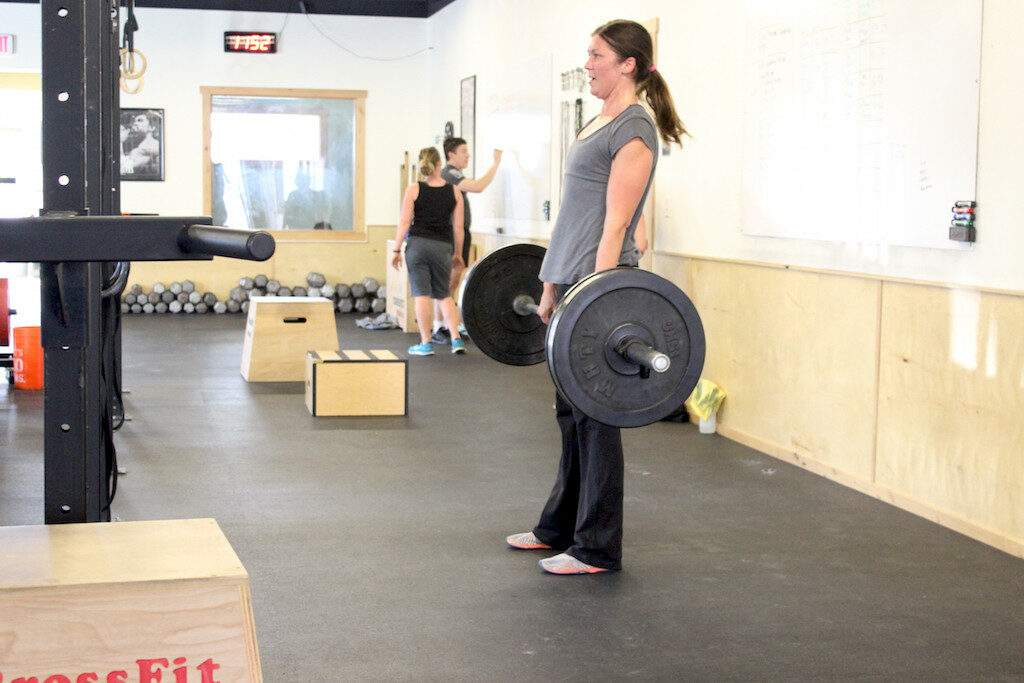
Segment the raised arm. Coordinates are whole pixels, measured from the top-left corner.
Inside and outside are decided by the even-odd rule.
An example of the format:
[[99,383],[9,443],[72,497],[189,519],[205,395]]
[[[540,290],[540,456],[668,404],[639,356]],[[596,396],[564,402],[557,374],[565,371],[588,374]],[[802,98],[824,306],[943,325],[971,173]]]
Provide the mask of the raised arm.
[[464,201],[461,193],[457,188],[453,188],[453,193],[456,200],[456,205],[452,213],[452,220],[454,245],[453,264],[457,267],[461,267],[465,265],[462,258],[462,253],[465,233],[464,228]]
[[464,179],[457,186],[460,191],[465,192],[482,192],[493,180],[500,163],[504,151],[495,149],[494,152],[494,160],[491,166],[483,176],[475,179]]
[[619,149],[613,160],[607,189],[605,222],[597,253],[595,271],[616,267],[621,253],[625,233],[647,187],[653,162],[652,151],[638,138],[634,138]]

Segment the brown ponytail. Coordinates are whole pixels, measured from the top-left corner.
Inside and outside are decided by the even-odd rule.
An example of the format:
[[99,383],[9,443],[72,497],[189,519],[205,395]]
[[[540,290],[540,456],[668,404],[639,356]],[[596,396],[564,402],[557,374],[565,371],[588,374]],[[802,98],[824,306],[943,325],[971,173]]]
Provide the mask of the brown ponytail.
[[425,178],[430,176],[437,170],[440,165],[440,156],[436,148],[432,147],[428,147],[420,150],[419,157],[419,172],[421,176]]
[[688,134],[674,107],[674,103],[666,82],[655,66],[653,60],[653,41],[648,31],[640,24],[627,20],[614,20],[597,28],[592,35],[600,36],[614,51],[622,61],[632,57],[635,61],[635,76],[637,95],[644,95],[654,114],[655,121],[662,139],[666,144],[673,143],[682,146],[682,136]]
[[678,145],[682,145],[682,136],[688,134],[674,107],[674,103],[666,82],[656,69],[638,84],[638,94],[643,93],[655,114],[656,123],[662,138],[666,143],[673,142]]

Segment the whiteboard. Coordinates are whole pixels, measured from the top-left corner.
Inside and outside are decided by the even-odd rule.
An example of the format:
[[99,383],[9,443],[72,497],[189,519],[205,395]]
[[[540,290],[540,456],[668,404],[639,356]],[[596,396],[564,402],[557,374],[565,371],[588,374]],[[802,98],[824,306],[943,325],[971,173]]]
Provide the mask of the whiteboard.
[[947,239],[953,203],[975,199],[976,187],[982,0],[768,0],[747,0],[746,106],[741,201],[741,229],[745,234],[844,242],[935,248],[961,248],[961,244]]
[[545,220],[545,203],[551,199],[551,131],[552,127],[551,70],[552,58],[550,54],[517,63],[502,71],[500,85],[484,94],[477,111],[484,113],[477,123],[478,136],[476,167],[478,177],[493,163],[493,149],[502,149],[504,154],[495,178],[479,200],[473,198],[474,224],[478,215],[506,234],[533,237]]

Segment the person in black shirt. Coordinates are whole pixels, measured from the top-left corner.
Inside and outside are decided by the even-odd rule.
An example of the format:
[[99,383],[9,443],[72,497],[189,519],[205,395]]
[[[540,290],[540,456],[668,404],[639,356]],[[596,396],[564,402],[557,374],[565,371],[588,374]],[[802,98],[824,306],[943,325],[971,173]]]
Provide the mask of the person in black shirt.
[[431,298],[439,303],[449,328],[454,331],[452,341],[452,353],[465,354],[465,346],[459,333],[459,314],[450,289],[451,268],[463,268],[462,246],[464,237],[462,193],[441,178],[440,156],[434,146],[422,149],[419,156],[419,171],[423,180],[408,187],[404,195],[395,242],[396,246],[391,265],[397,269],[401,266],[402,254],[401,245],[408,235],[405,253],[411,297],[413,297],[421,342],[410,347],[408,351],[411,355],[430,355],[434,353],[430,337],[432,314]]

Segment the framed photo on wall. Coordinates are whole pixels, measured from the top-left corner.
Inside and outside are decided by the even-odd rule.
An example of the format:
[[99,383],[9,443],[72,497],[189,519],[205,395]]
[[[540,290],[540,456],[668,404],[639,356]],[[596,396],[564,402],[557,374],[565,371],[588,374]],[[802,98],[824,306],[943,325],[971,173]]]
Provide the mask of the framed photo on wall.
[[466,176],[472,178],[476,178],[475,169],[475,127],[476,75],[461,79],[460,88],[461,137],[466,140],[470,156],[469,166],[464,172]]
[[131,109],[121,108],[120,113],[120,177],[122,181],[164,181],[164,109]]

